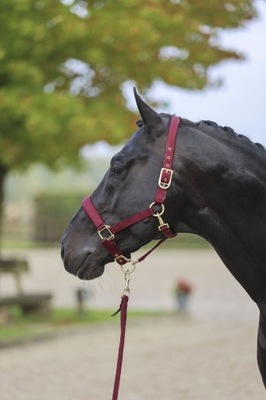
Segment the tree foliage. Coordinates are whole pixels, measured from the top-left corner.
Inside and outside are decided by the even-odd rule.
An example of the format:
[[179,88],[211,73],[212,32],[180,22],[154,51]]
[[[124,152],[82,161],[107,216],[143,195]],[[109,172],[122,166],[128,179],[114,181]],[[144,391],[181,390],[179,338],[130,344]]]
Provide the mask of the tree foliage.
[[11,169],[26,166],[36,160],[52,166],[60,162],[76,163],[79,148],[86,143],[102,139],[114,142],[122,141],[131,130],[127,126],[133,122],[134,117],[127,107],[121,92],[125,82],[134,81],[143,92],[150,87],[154,81],[160,80],[170,85],[191,89],[201,89],[211,84],[208,74],[209,68],[225,60],[242,58],[236,51],[221,48],[219,41],[220,30],[240,27],[255,16],[253,0],[215,0],[208,2],[201,0],[119,0],[115,1],[99,0],[1,0],[0,5],[0,168],[2,175]]

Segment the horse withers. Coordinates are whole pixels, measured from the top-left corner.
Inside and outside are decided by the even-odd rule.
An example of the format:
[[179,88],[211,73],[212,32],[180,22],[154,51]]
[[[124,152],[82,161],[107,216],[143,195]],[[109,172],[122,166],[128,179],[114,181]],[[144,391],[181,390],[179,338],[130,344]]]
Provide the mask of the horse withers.
[[82,279],[90,280],[99,277],[104,271],[105,265],[115,260],[122,265],[131,259],[131,254],[150,241],[172,236],[178,233],[193,233],[201,236],[210,242],[226,266],[258,306],[260,311],[258,338],[258,363],[264,384],[266,388],[266,248],[265,244],[266,230],[266,151],[261,145],[255,144],[244,136],[236,134],[231,128],[221,127],[210,121],[201,121],[196,123],[164,113],[157,113],[134,91],[137,105],[142,119],[137,122],[138,129],[122,149],[112,158],[110,167],[92,196],[84,199],[83,205],[73,217],[62,239],[61,253],[66,270]]

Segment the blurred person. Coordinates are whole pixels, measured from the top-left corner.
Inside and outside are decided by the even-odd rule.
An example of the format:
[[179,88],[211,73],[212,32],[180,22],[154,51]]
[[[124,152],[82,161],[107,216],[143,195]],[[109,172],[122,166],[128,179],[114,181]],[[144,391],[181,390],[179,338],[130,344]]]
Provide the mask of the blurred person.
[[192,286],[187,280],[183,279],[178,279],[176,283],[175,289],[175,293],[178,307],[178,309],[182,314],[186,314],[188,311],[188,307],[189,299],[191,295],[192,291]]

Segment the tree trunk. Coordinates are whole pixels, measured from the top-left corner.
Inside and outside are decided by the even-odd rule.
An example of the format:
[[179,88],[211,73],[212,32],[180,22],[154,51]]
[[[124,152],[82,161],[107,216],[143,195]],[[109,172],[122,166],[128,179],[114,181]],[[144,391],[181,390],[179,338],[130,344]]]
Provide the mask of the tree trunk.
[[3,222],[4,204],[4,183],[8,170],[6,166],[0,163],[0,252],[1,250],[2,234],[3,226]]

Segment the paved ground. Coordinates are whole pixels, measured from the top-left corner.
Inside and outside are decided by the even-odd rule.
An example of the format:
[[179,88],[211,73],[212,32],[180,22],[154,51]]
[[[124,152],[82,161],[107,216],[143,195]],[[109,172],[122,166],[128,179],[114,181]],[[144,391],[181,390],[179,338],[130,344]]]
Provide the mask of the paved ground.
[[[136,269],[131,282],[131,295],[129,307],[174,310],[173,285],[178,276],[190,279],[194,287],[189,317],[180,317],[174,313],[169,316],[135,320],[129,318],[125,352],[125,359],[120,396],[121,400],[148,400],[153,399],[176,400],[260,400],[266,397],[256,363],[256,336],[258,313],[256,307],[212,251],[176,252],[158,251]],[[117,320],[107,325],[88,328],[70,333],[52,340],[1,350],[0,359],[0,386],[1,400],[74,400],[103,400],[111,398],[119,331],[119,325]],[[124,279],[118,266],[109,266],[104,276],[92,284],[83,283],[64,272],[57,251],[46,250],[27,253],[32,273],[22,281],[27,291],[53,291],[55,305],[75,305],[75,290],[81,287],[93,296],[90,300],[91,307],[117,308]],[[11,293],[13,289],[11,280],[1,281],[1,291]]]

